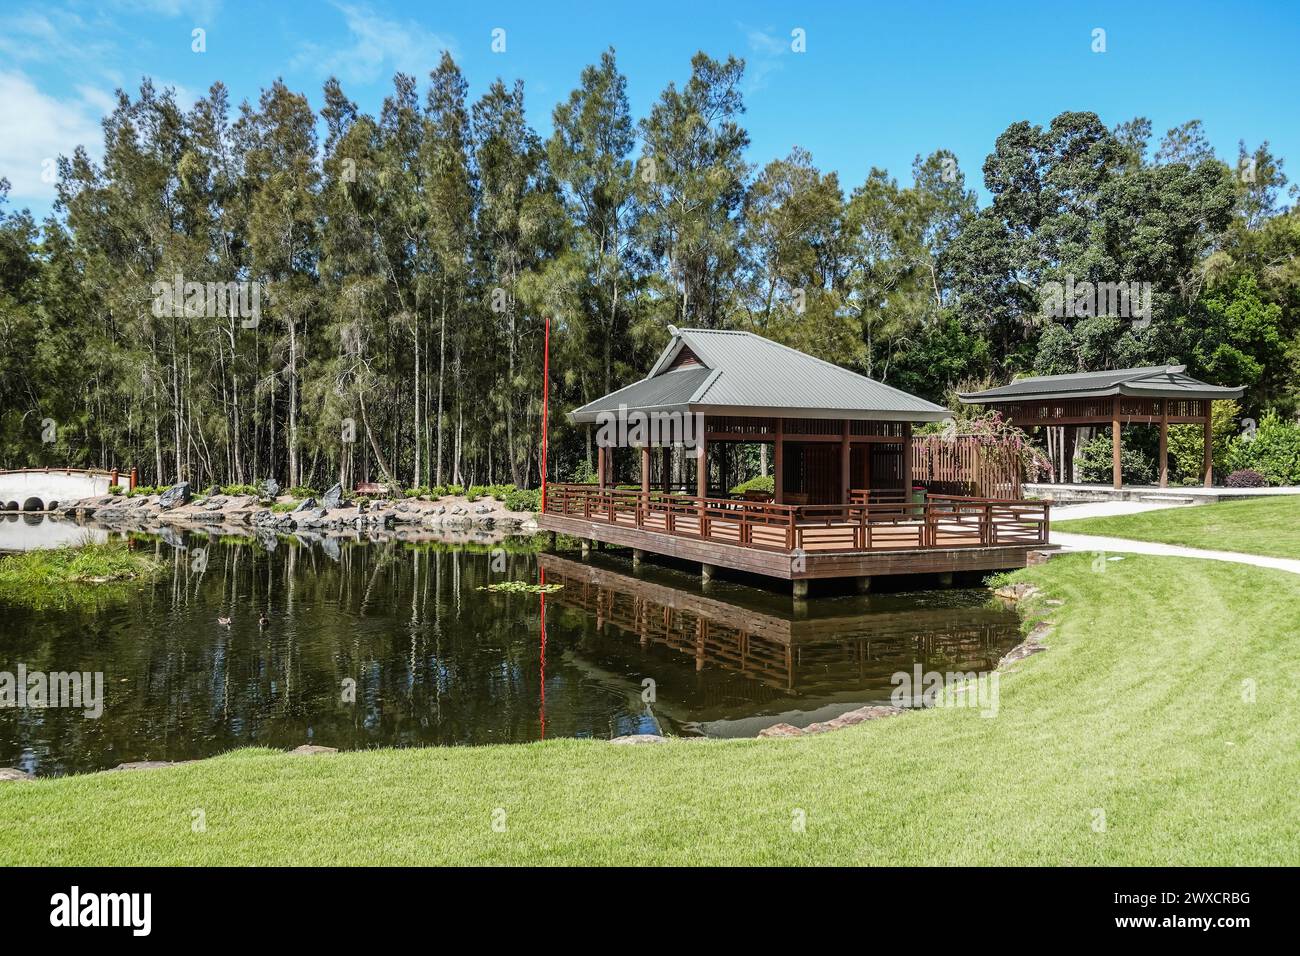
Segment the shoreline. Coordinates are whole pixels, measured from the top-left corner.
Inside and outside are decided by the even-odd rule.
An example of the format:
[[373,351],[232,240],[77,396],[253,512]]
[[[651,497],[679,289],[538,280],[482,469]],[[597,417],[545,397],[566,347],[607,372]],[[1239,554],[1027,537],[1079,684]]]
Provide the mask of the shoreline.
[[254,495],[202,495],[180,504],[169,504],[166,493],[143,496],[104,495],[80,500],[40,514],[111,532],[151,532],[165,537],[186,532],[220,535],[271,537],[290,535],[308,540],[357,540],[362,533],[371,539],[470,541],[533,534],[539,531],[534,512],[512,511],[492,497],[469,498],[465,495],[421,496],[410,498],[361,498],[321,507],[312,499],[298,499],[285,495],[263,500]]

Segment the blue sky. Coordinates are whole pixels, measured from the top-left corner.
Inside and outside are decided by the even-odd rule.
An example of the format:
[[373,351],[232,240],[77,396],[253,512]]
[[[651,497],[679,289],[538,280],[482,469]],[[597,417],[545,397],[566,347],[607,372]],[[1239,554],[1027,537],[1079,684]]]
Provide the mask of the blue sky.
[[[914,155],[951,148],[973,184],[996,137],[1013,120],[1045,123],[1064,109],[1094,110],[1109,124],[1145,114],[1159,133],[1190,118],[1202,119],[1215,150],[1232,162],[1239,138],[1252,147],[1266,138],[1300,178],[1300,5],[1290,2],[979,3],[971,2],[810,3],[607,0],[603,3],[350,0],[275,3],[240,0],[112,0],[98,4],[71,2],[9,4],[0,15],[0,174],[13,182],[11,202],[42,215],[50,208],[54,187],[41,179],[43,162],[82,143],[99,152],[98,122],[118,86],[134,89],[146,74],[190,103],[220,78],[239,103],[279,76],[319,107],[321,82],[333,72],[364,110],[377,110],[397,68],[425,77],[444,47],[453,51],[477,97],[495,76],[524,79],[531,122],[545,135],[553,106],[575,86],[581,69],[611,44],[627,77],[634,115],[643,116],[667,82],[685,80],[694,51],[743,56],[748,64],[745,93],[751,162],[764,163],[802,145],[821,168],[837,170],[847,193],[877,165],[906,181]],[[791,51],[791,30],[805,30],[806,52]],[[505,29],[505,53],[492,52],[492,30]],[[205,30],[206,53],[191,50],[193,29]],[[1105,30],[1105,53],[1093,53],[1093,30]]]

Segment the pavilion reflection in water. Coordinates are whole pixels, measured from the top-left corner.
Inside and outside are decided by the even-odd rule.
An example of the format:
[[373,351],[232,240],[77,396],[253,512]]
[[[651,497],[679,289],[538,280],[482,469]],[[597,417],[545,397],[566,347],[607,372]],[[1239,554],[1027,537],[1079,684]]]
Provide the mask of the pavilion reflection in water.
[[876,595],[823,603],[806,617],[776,609],[736,603],[603,566],[549,554],[538,555],[547,583],[564,585],[547,596],[548,606],[581,610],[592,622],[606,660],[612,652],[624,657],[639,646],[645,666],[620,670],[641,672],[656,681],[656,713],[682,725],[696,725],[766,716],[788,719],[791,711],[809,714],[807,722],[869,703],[887,702],[894,687],[891,676],[920,664],[923,670],[978,672],[989,670],[1019,640],[1018,617],[1008,610],[971,601],[964,605],[928,606],[903,596]]

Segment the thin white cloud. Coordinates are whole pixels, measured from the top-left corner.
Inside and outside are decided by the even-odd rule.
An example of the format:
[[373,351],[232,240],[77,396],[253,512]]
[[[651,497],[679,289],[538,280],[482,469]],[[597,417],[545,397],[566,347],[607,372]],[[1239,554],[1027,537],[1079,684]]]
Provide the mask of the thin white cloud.
[[188,17],[200,25],[214,18],[220,7],[220,0],[116,0],[114,6],[134,13],[145,12],[159,15],[167,18]]
[[291,63],[295,69],[309,69],[320,75],[336,75],[344,80],[356,83],[371,83],[399,70],[421,78],[436,66],[438,57],[443,49],[455,51],[450,39],[434,33],[412,20],[398,21],[378,14],[367,4],[335,2],[334,6],[343,14],[351,42],[345,47],[327,47],[313,43],[304,44]]
[[0,22],[0,54],[19,62],[48,62],[81,64],[101,58],[112,50],[112,44],[77,15],[66,11],[52,8],[47,12],[24,11],[5,16]]
[[19,207],[28,202],[47,204],[55,195],[54,181],[48,177],[58,156],[70,156],[78,145],[84,145],[94,157],[102,148],[102,133],[98,121],[102,98],[97,94],[92,98],[83,91],[78,99],[61,100],[40,91],[28,77],[17,71],[0,72],[0,176],[11,181],[11,205]]
[[745,93],[752,93],[763,88],[771,74],[784,68],[783,57],[792,52],[791,38],[787,36],[775,35],[766,31],[741,25],[741,29],[745,32],[748,48],[746,66]]
[[95,110],[101,116],[105,116],[111,113],[117,106],[117,99],[113,94],[104,89],[98,88],[83,84],[76,87],[77,92],[85,103]]

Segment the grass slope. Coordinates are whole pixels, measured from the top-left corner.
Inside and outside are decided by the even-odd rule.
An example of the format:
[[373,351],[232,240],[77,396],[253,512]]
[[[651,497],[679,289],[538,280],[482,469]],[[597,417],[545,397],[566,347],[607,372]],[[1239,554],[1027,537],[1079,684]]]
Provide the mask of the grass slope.
[[1065,532],[1111,536],[1209,549],[1251,553],[1286,558],[1300,558],[1300,496],[1281,496],[1151,511],[1128,515],[1053,521],[1053,529]]
[[[601,742],[567,740],[528,745],[376,751],[325,757],[291,757],[258,749],[175,768],[0,785],[0,862],[12,864],[523,864],[1295,864],[1300,862],[1300,652],[1300,586],[1293,575],[1213,562],[1131,556],[1094,574],[1088,555],[1070,555],[1018,573],[1066,603],[1036,609],[1060,622],[1045,652],[1019,663],[1001,681],[1000,713],[990,720],[974,710],[931,710],[804,739],[706,742],[620,747]],[[206,832],[192,832],[192,811],[205,811]],[[505,831],[492,829],[494,809],[505,810]],[[1242,700],[1246,680],[1255,681],[1256,701]],[[797,810],[806,813],[806,832],[791,827]],[[1105,831],[1094,830],[1097,809],[1105,812]]]

